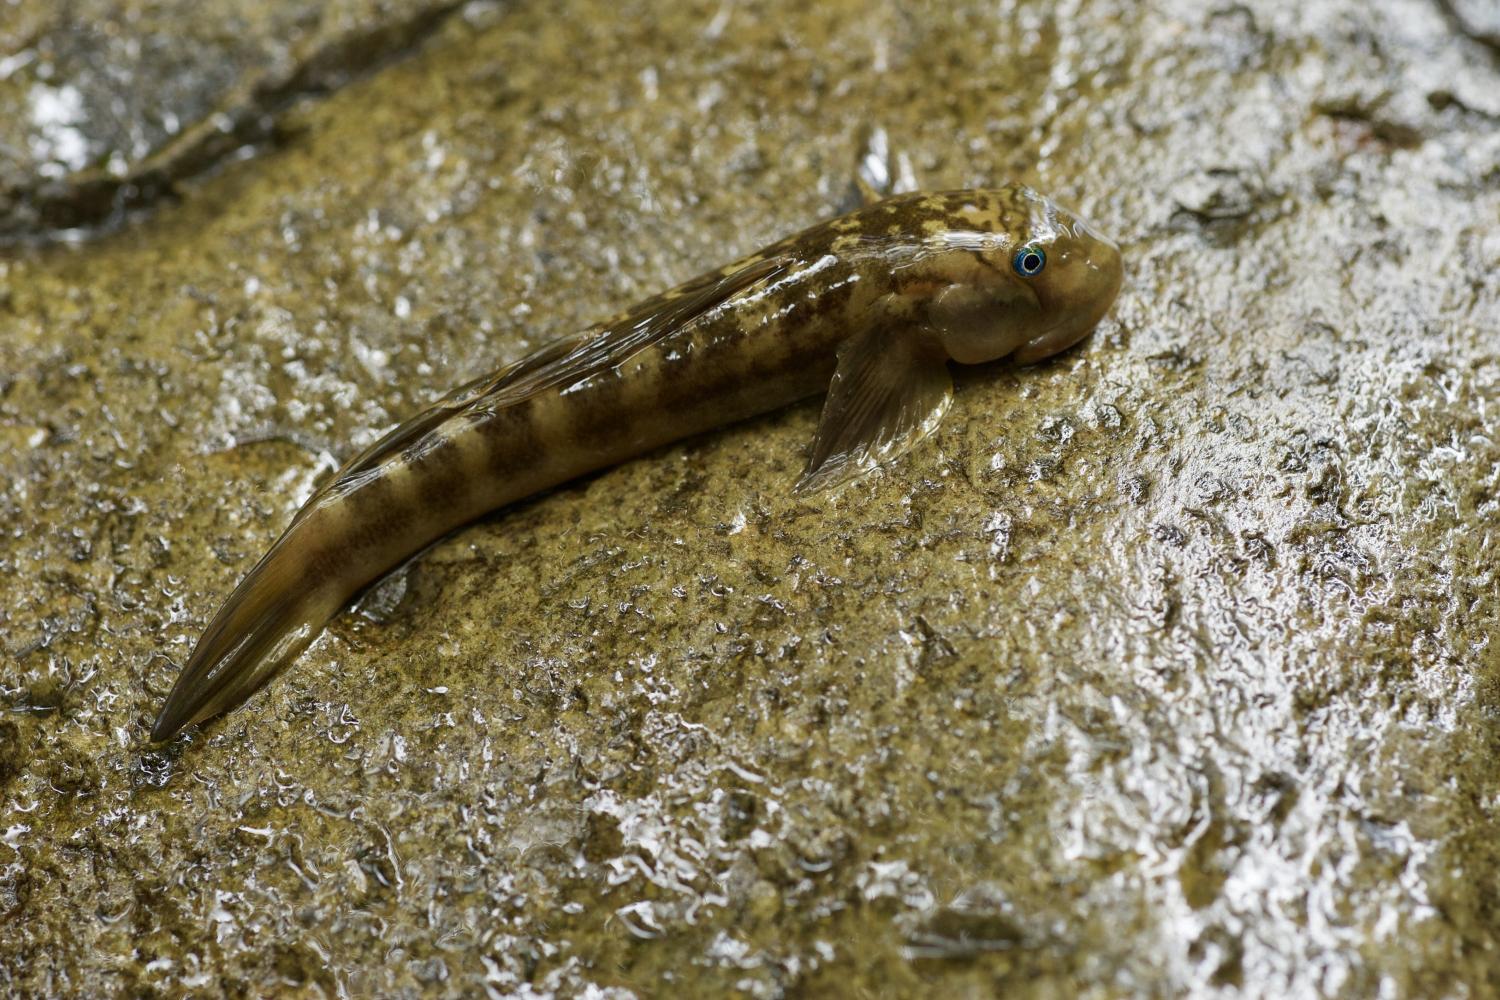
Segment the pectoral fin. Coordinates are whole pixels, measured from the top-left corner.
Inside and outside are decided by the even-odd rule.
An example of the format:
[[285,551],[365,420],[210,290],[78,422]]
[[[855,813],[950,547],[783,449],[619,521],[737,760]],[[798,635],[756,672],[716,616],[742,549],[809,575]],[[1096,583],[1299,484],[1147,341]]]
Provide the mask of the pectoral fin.
[[838,360],[807,468],[796,484],[797,492],[808,493],[841,485],[900,455],[936,429],[952,400],[952,382],[943,355],[924,342],[916,331],[875,327],[845,341],[838,351]]

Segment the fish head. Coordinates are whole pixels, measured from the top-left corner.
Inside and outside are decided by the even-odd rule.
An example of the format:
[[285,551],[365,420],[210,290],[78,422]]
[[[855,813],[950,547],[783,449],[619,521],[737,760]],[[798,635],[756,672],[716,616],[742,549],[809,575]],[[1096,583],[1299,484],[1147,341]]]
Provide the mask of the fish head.
[[1068,348],[1089,334],[1113,304],[1122,283],[1122,258],[1115,243],[1081,218],[1028,188],[1018,186],[988,191],[965,192],[955,205],[952,228],[938,235],[946,248],[938,271],[948,282],[931,298],[927,319],[949,356],[960,363],[978,364],[1009,356],[1018,363],[1031,363]]

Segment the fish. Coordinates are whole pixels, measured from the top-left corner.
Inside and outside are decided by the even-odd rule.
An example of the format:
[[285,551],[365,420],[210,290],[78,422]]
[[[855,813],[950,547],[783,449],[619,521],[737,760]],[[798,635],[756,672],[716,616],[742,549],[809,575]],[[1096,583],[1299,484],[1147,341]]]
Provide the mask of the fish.
[[827,392],[805,467],[792,489],[804,495],[838,488],[905,453],[937,429],[954,395],[949,364],[1035,363],[1082,341],[1106,315],[1121,286],[1124,265],[1116,244],[1078,216],[1022,184],[987,189],[866,195],[867,203],[674,288],[462,386],[390,430],[351,459],[296,512],[282,534],[218,609],[185,663],[150,729],[159,743],[238,706],[302,652],[356,594],[439,539],[482,515],[679,440]]

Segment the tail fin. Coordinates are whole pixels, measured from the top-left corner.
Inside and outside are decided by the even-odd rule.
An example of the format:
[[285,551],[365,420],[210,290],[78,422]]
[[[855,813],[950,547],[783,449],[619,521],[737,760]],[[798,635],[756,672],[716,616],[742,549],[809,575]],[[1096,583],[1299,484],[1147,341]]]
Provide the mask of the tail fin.
[[185,728],[227,711],[242,702],[311,643],[331,615],[342,605],[341,596],[306,587],[306,565],[295,549],[299,525],[293,525],[245,578],[219,610],[178,677],[154,723],[150,737],[157,742],[167,740]]

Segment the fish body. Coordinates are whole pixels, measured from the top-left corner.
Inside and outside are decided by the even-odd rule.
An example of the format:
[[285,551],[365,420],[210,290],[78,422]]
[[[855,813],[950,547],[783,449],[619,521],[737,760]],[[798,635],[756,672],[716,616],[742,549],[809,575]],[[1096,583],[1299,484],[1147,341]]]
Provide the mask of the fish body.
[[438,538],[487,512],[677,440],[828,391],[807,469],[795,488],[808,492],[840,484],[907,450],[936,427],[952,398],[947,362],[1036,361],[1076,343],[1100,321],[1119,290],[1122,260],[1114,245],[1082,221],[1024,186],[900,195],[811,228],[661,295],[461,388],[398,426],[345,465],[296,515],[289,527],[219,609],[178,678],[151,730],[155,741],[235,707],[305,648],[354,594]]

